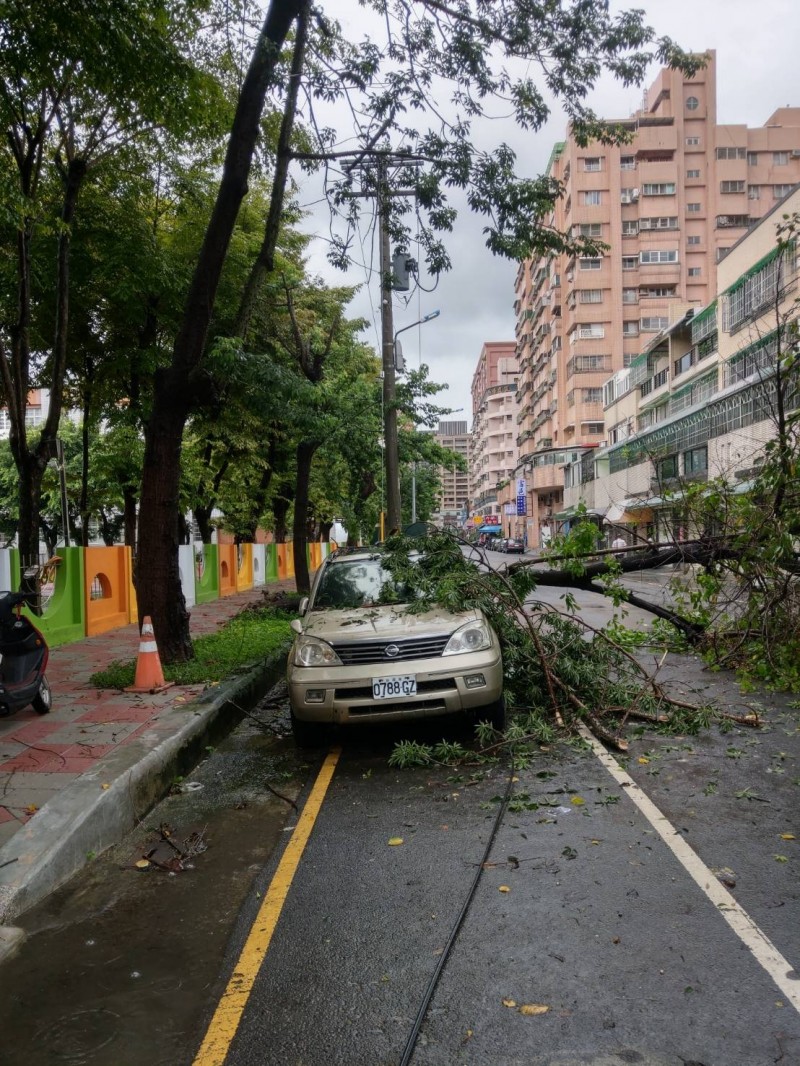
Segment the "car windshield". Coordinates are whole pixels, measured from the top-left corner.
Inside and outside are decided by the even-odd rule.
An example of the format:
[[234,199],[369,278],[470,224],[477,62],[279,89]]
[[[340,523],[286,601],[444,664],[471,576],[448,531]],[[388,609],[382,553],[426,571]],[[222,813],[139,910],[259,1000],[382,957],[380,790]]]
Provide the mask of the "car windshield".
[[326,566],[322,574],[311,605],[313,609],[351,609],[386,603],[405,603],[411,598],[407,588],[396,583],[391,573],[382,566],[378,555],[339,561]]

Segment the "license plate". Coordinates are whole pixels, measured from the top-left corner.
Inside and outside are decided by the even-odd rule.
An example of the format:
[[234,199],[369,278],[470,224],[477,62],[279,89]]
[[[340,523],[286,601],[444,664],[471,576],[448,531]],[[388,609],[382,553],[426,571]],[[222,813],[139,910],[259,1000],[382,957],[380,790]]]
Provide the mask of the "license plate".
[[373,699],[386,699],[416,695],[417,689],[416,678],[413,674],[412,675],[398,676],[372,679]]

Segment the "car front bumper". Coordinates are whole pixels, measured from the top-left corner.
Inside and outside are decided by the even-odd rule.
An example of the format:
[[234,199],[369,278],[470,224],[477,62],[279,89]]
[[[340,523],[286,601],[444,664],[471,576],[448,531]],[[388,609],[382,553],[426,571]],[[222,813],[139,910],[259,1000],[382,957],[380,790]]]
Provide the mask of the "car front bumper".
[[[387,721],[429,717],[478,709],[499,699],[503,690],[503,669],[499,648],[494,646],[479,653],[402,661],[388,670],[386,664],[352,665],[318,668],[297,667],[290,663],[287,669],[287,679],[292,710],[297,718],[306,721],[341,724],[366,721]],[[417,692],[414,696],[399,696],[376,701],[372,694],[373,677],[416,676]],[[483,676],[483,685],[477,682],[479,676]]]

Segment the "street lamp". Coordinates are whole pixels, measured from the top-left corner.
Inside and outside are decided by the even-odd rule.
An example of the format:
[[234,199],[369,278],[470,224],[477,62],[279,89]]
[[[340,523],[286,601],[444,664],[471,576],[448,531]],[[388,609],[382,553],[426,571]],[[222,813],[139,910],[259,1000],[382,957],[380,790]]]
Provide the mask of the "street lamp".
[[403,372],[405,368],[402,352],[402,348],[398,344],[398,339],[399,334],[433,319],[440,315],[440,310],[436,309],[415,322],[394,332],[393,347],[393,351],[394,367],[397,372]]

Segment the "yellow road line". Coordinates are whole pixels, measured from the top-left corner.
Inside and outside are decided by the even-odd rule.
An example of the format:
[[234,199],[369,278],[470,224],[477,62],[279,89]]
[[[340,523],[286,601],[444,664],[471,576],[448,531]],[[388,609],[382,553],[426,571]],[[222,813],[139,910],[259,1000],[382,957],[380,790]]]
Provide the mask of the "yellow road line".
[[218,1005],[194,1062],[194,1066],[222,1066],[237,1030],[249,996],[269,946],[290,887],[333,776],[341,751],[337,748],[330,751],[323,764],[283,855],[239,957],[237,964]]

